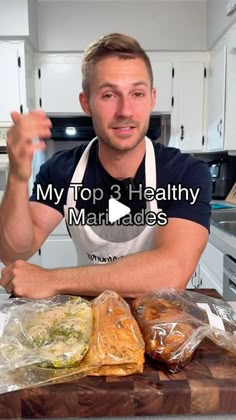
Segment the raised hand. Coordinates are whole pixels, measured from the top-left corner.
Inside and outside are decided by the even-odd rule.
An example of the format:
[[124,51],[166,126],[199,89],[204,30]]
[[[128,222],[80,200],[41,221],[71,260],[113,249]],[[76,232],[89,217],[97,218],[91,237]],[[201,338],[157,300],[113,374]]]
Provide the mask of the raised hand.
[[[52,125],[50,120],[43,111],[39,110],[40,111],[35,111],[22,115],[15,111],[11,113],[11,115],[13,122],[13,126],[8,130],[7,141],[9,160],[9,175],[19,181],[27,182],[31,176],[33,155],[36,150],[44,150],[46,146],[43,140],[50,137],[51,133],[50,129]],[[41,141],[36,142],[33,140],[38,137]]]

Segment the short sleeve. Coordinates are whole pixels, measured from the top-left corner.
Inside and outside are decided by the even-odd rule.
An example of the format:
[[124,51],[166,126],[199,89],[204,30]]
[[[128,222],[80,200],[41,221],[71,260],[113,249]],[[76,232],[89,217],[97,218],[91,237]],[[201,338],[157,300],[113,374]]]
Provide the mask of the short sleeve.
[[78,147],[73,149],[60,151],[53,154],[51,158],[46,161],[40,168],[39,172],[36,176],[30,201],[40,202],[57,210],[64,216],[64,205],[66,204],[67,194],[71,179],[76,166],[82,154],[83,148]]

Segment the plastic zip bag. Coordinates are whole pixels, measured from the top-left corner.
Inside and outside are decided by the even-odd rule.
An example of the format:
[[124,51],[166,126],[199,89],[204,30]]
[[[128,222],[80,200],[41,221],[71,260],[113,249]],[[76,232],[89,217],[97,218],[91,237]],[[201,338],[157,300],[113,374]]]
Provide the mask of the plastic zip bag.
[[224,301],[203,295],[195,292],[172,289],[162,289],[148,293],[132,302],[132,312],[138,323],[144,338],[146,351],[152,358],[157,360],[166,364],[170,372],[175,373],[185,366],[191,359],[196,349],[202,340],[207,337],[219,346],[231,352],[236,355],[236,315],[232,308]]
[[[83,359],[77,367],[61,368],[57,369],[48,367],[42,363],[42,359],[38,357],[32,356],[32,351],[19,355],[12,368],[9,368],[11,364],[11,359],[9,358],[7,363],[2,365],[0,380],[0,393],[3,393],[20,389],[32,387],[73,381],[87,375],[125,375],[133,373],[142,372],[144,360],[144,342],[137,323],[131,314],[129,306],[116,292],[106,291],[90,302],[94,320],[94,326],[90,340],[89,349]],[[0,306],[0,312],[6,316],[12,315],[13,309],[21,307],[21,316],[24,312],[25,305],[31,305],[31,311],[34,312],[34,308],[42,304],[42,300],[34,300],[30,301],[22,299],[11,299],[11,302]],[[54,301],[71,299],[82,299],[77,297],[59,296],[47,300],[47,304],[50,308]],[[21,317],[18,311],[14,318],[16,325]],[[4,333],[0,340],[0,354],[1,352],[1,342],[4,341]],[[27,316],[30,317],[30,311]]]
[[32,364],[39,364],[45,367],[55,367],[59,368],[68,367],[79,365],[88,350],[90,337],[92,333],[93,321],[92,309],[90,303],[79,297],[65,296],[57,296],[52,298],[39,300],[17,299],[11,299],[6,302],[0,307],[2,319],[5,315],[4,323],[4,327],[0,341],[0,368],[7,368],[11,369]]
[[92,305],[94,317],[94,327],[89,350],[84,360],[84,362],[91,366],[94,365],[98,367],[90,371],[88,375],[116,375],[121,376],[136,373],[143,372],[144,356],[144,341],[137,323],[131,314],[129,305],[115,292],[109,291],[105,291],[94,300]]

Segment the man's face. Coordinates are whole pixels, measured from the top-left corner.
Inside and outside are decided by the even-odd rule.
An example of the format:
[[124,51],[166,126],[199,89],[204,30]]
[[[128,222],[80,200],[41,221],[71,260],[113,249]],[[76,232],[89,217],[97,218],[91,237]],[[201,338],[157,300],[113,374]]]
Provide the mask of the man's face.
[[148,128],[150,115],[155,103],[155,89],[151,89],[151,85],[147,68],[143,60],[139,58],[131,59],[121,59],[117,57],[108,57],[100,61],[96,64],[92,73],[90,88],[90,93],[87,112],[92,116],[94,128],[97,135],[101,142],[118,151],[125,151],[133,149],[139,143],[144,139]]

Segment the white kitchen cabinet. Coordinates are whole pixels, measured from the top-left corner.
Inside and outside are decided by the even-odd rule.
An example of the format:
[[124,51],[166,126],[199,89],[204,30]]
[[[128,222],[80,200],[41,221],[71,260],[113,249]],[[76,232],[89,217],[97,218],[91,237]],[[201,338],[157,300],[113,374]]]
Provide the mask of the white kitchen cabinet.
[[155,108],[154,106],[153,112],[169,114],[172,112],[172,62],[168,61],[162,61],[154,54],[148,54],[151,62],[153,73],[153,85],[156,89],[157,94]]
[[200,261],[200,265],[199,278],[200,288],[212,287],[216,289],[222,296],[223,292],[223,274],[224,254],[211,243],[209,241],[201,257]]
[[2,41],[1,39],[0,44],[0,96],[1,96],[0,103],[0,125],[8,124],[12,122],[10,115],[10,112],[14,110],[20,112],[21,108],[25,103],[22,86],[22,79],[24,84],[24,46],[23,42],[18,42]]
[[[236,151],[236,120],[235,116],[236,104],[236,40],[235,41],[234,45],[233,43],[234,48],[230,47],[231,46],[227,47],[227,60],[226,83],[226,92],[225,115],[225,123],[224,150],[231,151]],[[236,27],[233,32],[236,39],[236,32]],[[230,40],[229,42],[232,42],[231,37]]]
[[60,223],[43,244],[39,252],[40,256],[40,265],[45,268],[55,268],[70,267],[77,266],[77,256],[75,247],[72,240],[69,236],[64,219]]
[[[5,296],[9,296],[6,292],[5,287],[4,289],[1,285],[0,287],[0,302],[1,304],[1,299],[4,295],[5,298]],[[1,272],[1,271],[4,267],[4,265],[1,261],[0,264],[0,274]],[[0,276],[1,278],[1,274]]]
[[[54,56],[44,54],[38,55],[38,64],[37,79],[39,77],[37,84],[37,88],[38,104],[48,113],[72,113],[77,114],[83,112],[79,102],[79,94],[82,90],[82,83],[81,70],[82,54],[76,54],[72,55],[68,54],[58,54]],[[149,54],[153,69],[154,81],[154,86],[157,90],[157,100],[153,112],[170,113],[172,108],[171,104],[172,96],[172,63],[169,61],[160,61],[155,54]]]
[[41,252],[40,250],[36,252],[31,258],[27,260],[29,263],[37,265],[41,265],[40,252]]
[[34,57],[32,49],[27,42],[19,41],[4,41],[0,40],[0,98],[0,125],[7,127],[12,124],[12,120],[9,114],[14,110],[23,113],[27,112],[28,109],[35,109],[35,92],[34,88],[35,84],[34,75]]
[[224,137],[225,115],[225,95],[226,73],[226,55],[227,49],[225,44],[212,53],[209,67],[208,88],[209,93],[208,100],[208,151],[224,150]]
[[223,289],[218,279],[206,264],[202,263],[200,264],[199,275],[199,288],[208,288],[217,290],[217,292],[221,295],[223,295]]
[[223,150],[235,153],[236,149],[236,137],[235,139],[236,125],[235,113],[236,105],[236,28],[234,25],[228,32],[219,42],[211,54],[211,57],[209,71],[209,84],[208,107],[208,151],[223,151]]
[[81,62],[82,56],[78,54],[76,55],[67,55],[59,54],[54,56],[44,55],[40,55],[39,58],[37,73],[37,81],[38,105],[42,107],[45,112],[53,114],[54,113],[70,113],[75,114],[82,113],[83,111],[80,105],[79,98],[79,94],[82,90]]
[[40,253],[40,265],[45,268],[57,268],[70,267],[77,266],[77,257],[75,247],[72,241],[69,237],[65,238],[66,237],[54,237],[50,236],[45,242],[41,248]]
[[183,152],[201,152],[204,144],[204,120],[205,88],[205,64],[202,62],[176,62],[174,66],[173,93],[173,107],[171,121],[171,137],[169,145],[171,146],[180,148]]
[[199,288],[199,264],[198,264],[186,287],[186,289],[194,289]]
[[199,288],[197,289],[206,288],[212,288],[216,290],[222,295],[223,293],[223,264],[224,254],[220,251],[213,245],[209,241],[193,274],[186,287],[186,288],[190,289]]

